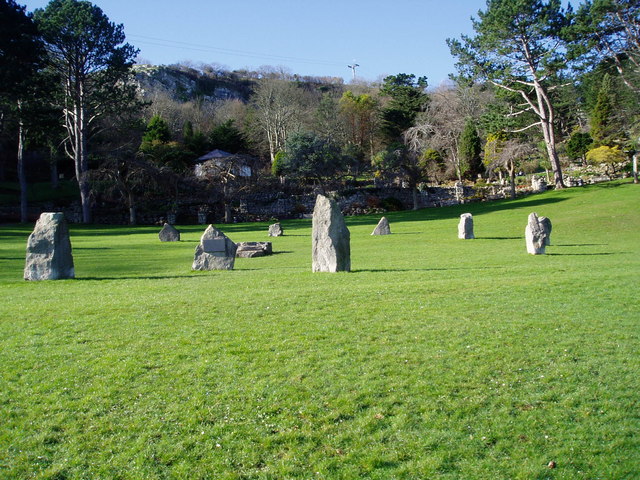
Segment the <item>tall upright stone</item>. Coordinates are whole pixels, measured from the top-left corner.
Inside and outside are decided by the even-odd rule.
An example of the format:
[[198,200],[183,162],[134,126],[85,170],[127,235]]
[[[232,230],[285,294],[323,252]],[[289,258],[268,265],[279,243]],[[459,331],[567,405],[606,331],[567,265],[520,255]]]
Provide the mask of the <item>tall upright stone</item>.
[[475,239],[473,228],[473,215],[469,213],[465,213],[460,216],[460,220],[458,226],[458,239]]
[[387,235],[391,234],[390,227],[389,223],[386,217],[382,217],[375,228],[371,234],[372,235]]
[[180,232],[176,228],[166,222],[163,227],[159,233],[159,237],[160,241],[165,242],[171,242],[180,241]]
[[539,222],[543,229],[545,233],[545,246],[550,246],[551,242],[550,237],[552,229],[552,225],[550,220],[548,217],[542,216],[540,217],[539,218]]
[[26,260],[24,272],[24,279],[33,281],[44,280],[70,279],[75,277],[71,243],[67,224],[63,212],[46,212],[41,214],[33,231],[28,238],[26,252]]
[[546,237],[547,238],[544,226],[540,222],[539,218],[536,213],[531,213],[528,218],[528,223],[525,229],[525,236],[527,251],[530,254],[536,255],[541,254],[545,254]]
[[336,202],[323,195],[318,195],[314,209],[312,224],[312,272],[329,272],[350,271],[351,264],[350,259],[350,232],[346,226],[344,218]]
[[196,248],[193,261],[192,270],[233,270],[237,247],[235,243],[229,239],[226,235],[212,225],[209,225],[203,234]]
[[275,223],[271,225],[270,224],[268,231],[268,235],[274,237],[278,237],[283,235],[283,231],[282,227],[280,223]]

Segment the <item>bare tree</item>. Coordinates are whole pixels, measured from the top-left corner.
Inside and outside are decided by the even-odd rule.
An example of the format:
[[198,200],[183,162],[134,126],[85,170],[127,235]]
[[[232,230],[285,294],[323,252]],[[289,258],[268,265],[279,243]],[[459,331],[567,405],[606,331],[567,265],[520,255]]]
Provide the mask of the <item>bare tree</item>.
[[300,125],[300,109],[298,105],[300,94],[296,85],[288,81],[276,78],[267,78],[259,81],[252,102],[257,114],[259,125],[266,137],[271,161],[273,163],[277,152],[283,149],[288,135]]

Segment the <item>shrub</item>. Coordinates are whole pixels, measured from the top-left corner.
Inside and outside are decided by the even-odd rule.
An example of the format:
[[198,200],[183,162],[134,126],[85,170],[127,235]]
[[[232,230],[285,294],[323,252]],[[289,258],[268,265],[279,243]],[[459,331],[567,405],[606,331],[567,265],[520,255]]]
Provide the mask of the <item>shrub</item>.
[[399,211],[404,210],[404,206],[402,202],[396,198],[394,197],[388,197],[384,199],[383,199],[381,203],[381,205],[385,210],[390,211]]

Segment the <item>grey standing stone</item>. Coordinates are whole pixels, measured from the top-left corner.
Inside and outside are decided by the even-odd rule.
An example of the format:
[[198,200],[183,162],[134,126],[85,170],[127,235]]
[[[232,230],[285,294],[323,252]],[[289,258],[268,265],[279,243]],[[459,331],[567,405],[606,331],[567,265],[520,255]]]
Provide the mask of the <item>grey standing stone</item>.
[[196,248],[192,268],[194,270],[232,270],[234,266],[236,252],[237,248],[236,244],[232,241],[223,233],[212,225],[209,225],[203,234],[199,243]]
[[67,224],[63,213],[56,213],[46,212],[41,215],[28,239],[26,253],[26,260],[24,272],[24,279],[33,281],[44,280],[70,279],[75,277],[72,249]]
[[465,213],[460,216],[460,220],[458,226],[458,239],[475,239],[473,228],[473,215],[469,213]]
[[276,223],[269,226],[269,236],[274,237],[278,237],[283,235],[283,230],[280,223]]
[[176,228],[166,222],[163,227],[159,233],[159,237],[160,241],[165,242],[171,242],[180,241],[180,232]]
[[312,224],[312,272],[327,272],[350,271],[350,233],[345,223],[344,218],[336,202],[322,195],[318,195],[314,209]]
[[251,258],[265,256],[273,254],[272,247],[272,242],[239,242],[237,244],[236,257],[243,258]]
[[389,223],[386,217],[382,217],[375,228],[371,234],[372,235],[387,235],[391,234],[390,227]]
[[545,233],[545,246],[550,246],[551,242],[550,237],[552,229],[552,225],[550,219],[546,217],[542,216],[540,217],[539,218],[539,223],[542,227]]
[[527,251],[530,254],[536,255],[541,254],[545,254],[546,236],[545,230],[536,213],[531,213],[528,218],[528,223],[525,230],[525,235]]
[[532,179],[532,190],[535,192],[542,192],[546,191],[547,187],[546,179],[542,178],[538,178],[534,177]]

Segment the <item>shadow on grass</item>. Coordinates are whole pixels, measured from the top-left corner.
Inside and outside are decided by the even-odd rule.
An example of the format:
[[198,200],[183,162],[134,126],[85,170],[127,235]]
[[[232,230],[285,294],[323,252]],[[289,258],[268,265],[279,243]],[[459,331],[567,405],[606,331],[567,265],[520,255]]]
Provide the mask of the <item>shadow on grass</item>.
[[519,240],[525,238],[524,236],[517,236],[515,237],[477,237],[474,239],[479,240]]
[[605,246],[609,244],[591,244],[585,243],[583,244],[561,244],[553,245],[551,246],[560,247],[574,247],[593,246]]
[[615,252],[601,252],[599,253],[547,253],[547,255],[554,256],[604,256],[617,255],[624,252],[613,253]]
[[85,277],[76,277],[75,280],[78,281],[96,281],[119,280],[164,280],[173,279],[192,278],[206,276],[206,271],[201,273],[196,273],[181,275],[159,275],[155,276],[151,275],[143,276],[107,276],[99,277],[95,276]]
[[414,272],[437,271],[447,271],[462,270],[466,271],[473,270],[489,270],[502,269],[507,268],[502,266],[484,266],[486,267],[475,268],[475,269],[459,267],[437,268],[410,268],[404,269],[400,268],[396,269],[392,268],[388,269],[354,269],[347,273],[381,273],[404,272]]

